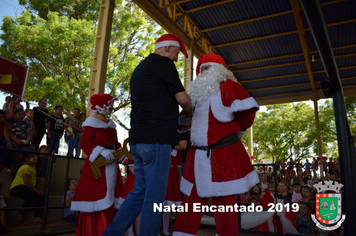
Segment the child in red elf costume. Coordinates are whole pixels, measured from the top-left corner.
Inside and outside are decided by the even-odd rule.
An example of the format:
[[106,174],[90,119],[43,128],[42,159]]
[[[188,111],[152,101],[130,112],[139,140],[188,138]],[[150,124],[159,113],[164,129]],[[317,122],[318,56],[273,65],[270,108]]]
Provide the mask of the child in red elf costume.
[[[117,137],[116,126],[111,119],[108,118],[112,111],[112,103],[118,99],[106,94],[95,94],[90,98],[92,115],[86,119],[82,126],[84,128],[80,144],[82,150],[86,153],[88,157],[85,162],[83,169],[71,206],[71,211],[80,211],[75,233],[79,236],[101,236],[107,225],[111,223],[119,206],[119,198],[123,185],[121,173],[118,169],[118,163],[112,153],[121,147]],[[103,156],[109,163],[100,168],[102,176],[96,180],[88,163],[95,161],[99,156]]]

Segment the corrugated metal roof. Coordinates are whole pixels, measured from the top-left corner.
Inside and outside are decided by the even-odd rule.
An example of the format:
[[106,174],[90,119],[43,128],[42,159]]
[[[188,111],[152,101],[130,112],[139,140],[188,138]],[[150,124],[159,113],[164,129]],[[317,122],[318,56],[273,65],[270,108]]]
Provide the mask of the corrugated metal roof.
[[[265,105],[270,102],[274,103],[279,99],[282,103],[285,98],[295,97],[296,101],[309,99],[313,94],[323,98],[320,89],[320,81],[328,79],[321,61],[311,32],[302,11],[300,13],[305,36],[302,41],[298,32],[296,19],[293,13],[291,1],[279,0],[237,0],[224,3],[218,0],[192,0],[181,3],[177,0],[169,0],[169,4],[176,4],[176,9],[177,16],[174,20],[178,26],[188,35],[188,31],[182,28],[184,24],[183,17],[179,18],[179,13],[188,16],[203,35],[213,47],[215,51],[225,59],[227,65],[251,96]],[[356,32],[356,20],[355,15],[356,1],[335,0],[321,0],[323,14],[336,59],[336,63],[339,69],[339,74],[347,95],[356,95],[356,54]],[[311,70],[309,74],[304,56],[306,52]],[[198,45],[202,46],[199,40],[201,37],[197,34],[194,39]],[[303,52],[302,43],[306,42],[307,51]],[[159,0],[147,0],[158,5]],[[167,8],[161,6],[162,10],[168,13]]]

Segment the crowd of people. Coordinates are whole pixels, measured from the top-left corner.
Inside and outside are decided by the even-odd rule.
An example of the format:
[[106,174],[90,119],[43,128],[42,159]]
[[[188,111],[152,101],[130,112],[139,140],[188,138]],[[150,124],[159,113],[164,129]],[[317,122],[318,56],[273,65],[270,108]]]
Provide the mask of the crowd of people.
[[[39,148],[45,134],[47,135],[47,151],[51,154],[58,154],[59,150],[60,139],[64,136],[65,140],[68,145],[68,149],[67,156],[71,156],[80,157],[81,152],[80,145],[80,141],[83,130],[81,124],[85,121],[86,117],[85,113],[80,113],[80,109],[74,108],[72,115],[65,118],[63,116],[63,106],[56,105],[52,114],[50,114],[47,108],[47,100],[43,98],[38,101],[38,106],[31,108],[27,102],[25,110],[20,103],[22,99],[17,96],[7,96],[2,110],[0,110],[0,146],[5,148],[16,149],[24,151],[39,151]],[[2,159],[1,164],[4,169],[3,171],[10,174],[16,170],[18,163],[13,163],[17,160],[12,156],[19,155],[7,150],[3,150],[1,157]]]
[[[130,84],[131,106],[130,154],[125,155],[133,157],[128,162],[128,175],[125,184],[118,168],[118,161],[123,149],[117,138],[116,126],[110,117],[113,101],[117,99],[107,94],[94,94],[90,99],[92,115],[86,119],[76,107],[72,115],[64,119],[62,115],[63,106],[56,106],[53,115],[48,116],[47,103],[46,99],[40,99],[38,107],[24,111],[19,105],[18,98],[7,105],[9,109],[0,118],[4,122],[3,145],[29,151],[38,150],[40,141],[47,130],[48,145],[40,153],[56,153],[58,149],[58,141],[63,135],[68,143],[68,156],[79,157],[80,147],[88,156],[85,161],[78,184],[72,179],[68,180],[68,188],[63,200],[66,206],[71,206],[65,212],[65,219],[76,223],[75,233],[79,236],[120,236],[137,234],[150,236],[159,234],[161,225],[164,225],[162,235],[170,235],[169,229],[170,213],[160,211],[160,204],[167,206],[180,205],[187,207],[176,215],[173,236],[197,235],[204,212],[195,209],[196,204],[206,206],[210,197],[213,206],[227,208],[234,205],[265,204],[276,200],[284,204],[293,203],[299,204],[299,213],[287,212],[283,217],[291,221],[292,231],[311,235],[318,231],[321,236],[323,231],[317,229],[309,216],[315,211],[315,204],[313,184],[320,180],[316,173],[318,166],[315,162],[295,163],[292,159],[275,163],[276,168],[262,166],[255,170],[240,139],[246,130],[252,125],[259,106],[256,102],[235,79],[233,73],[227,69],[223,58],[215,54],[202,54],[199,58],[197,68],[197,78],[191,83],[188,95],[181,83],[174,62],[178,60],[179,51],[188,57],[184,44],[178,36],[171,34],[162,35],[156,42],[155,50],[137,66],[132,75]],[[23,164],[17,173],[10,191],[11,195],[26,199],[23,205],[34,204],[39,205],[43,196],[41,188],[42,166],[36,170],[36,162],[47,159],[36,155],[30,154],[25,156]],[[238,235],[238,211],[224,211],[214,212],[217,235]],[[339,166],[336,160],[326,175],[325,179],[337,180],[339,175]],[[261,231],[268,218],[260,224],[248,227]],[[12,163],[6,157],[5,168],[11,174]],[[20,211],[17,224],[24,225],[23,218]],[[34,222],[43,222],[37,213]],[[183,109],[179,113],[179,106]]]

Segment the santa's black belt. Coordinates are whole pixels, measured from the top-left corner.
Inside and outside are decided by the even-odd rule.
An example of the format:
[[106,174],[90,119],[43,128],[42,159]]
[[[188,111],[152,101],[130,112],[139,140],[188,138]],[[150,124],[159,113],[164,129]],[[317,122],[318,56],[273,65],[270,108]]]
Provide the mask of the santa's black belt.
[[111,144],[112,145],[99,145],[97,146],[104,147],[106,149],[116,149],[115,145]]
[[241,137],[239,137],[237,133],[229,135],[228,135],[223,138],[216,143],[211,145],[205,146],[195,146],[193,145],[195,149],[198,149],[207,151],[207,157],[209,157],[211,148],[212,149],[216,149],[225,147],[233,144],[239,141]]

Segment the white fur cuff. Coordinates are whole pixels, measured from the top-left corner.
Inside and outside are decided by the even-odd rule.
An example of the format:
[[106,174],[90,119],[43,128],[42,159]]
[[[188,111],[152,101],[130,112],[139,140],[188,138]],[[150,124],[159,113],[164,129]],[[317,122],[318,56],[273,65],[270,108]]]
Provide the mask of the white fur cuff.
[[97,158],[105,148],[100,146],[96,146],[93,150],[89,157],[89,161],[92,162],[97,159]]
[[194,185],[195,184],[191,183],[188,181],[183,177],[181,177],[180,189],[182,193],[183,193],[188,196],[190,196],[192,189]]

